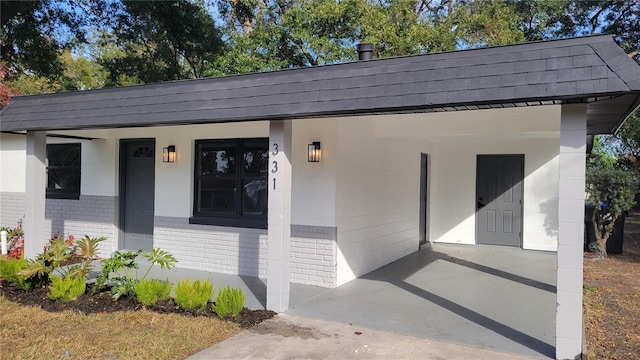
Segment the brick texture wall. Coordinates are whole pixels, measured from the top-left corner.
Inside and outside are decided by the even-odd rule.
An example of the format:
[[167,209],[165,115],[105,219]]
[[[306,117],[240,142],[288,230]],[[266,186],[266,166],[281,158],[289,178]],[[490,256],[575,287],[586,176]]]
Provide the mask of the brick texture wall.
[[[178,267],[207,271],[266,278],[267,256],[267,230],[259,229],[235,228],[205,225],[189,224],[187,218],[167,217],[156,216],[154,224],[154,246],[171,252],[179,262]],[[335,228],[292,225],[291,259],[291,282],[309,284],[327,287],[336,287],[336,263]]]
[[25,193],[17,192],[0,192],[0,226],[13,228],[17,225],[18,221],[23,220],[25,215]]
[[337,232],[335,227],[329,227],[298,225],[291,225],[291,282],[328,287],[336,287],[336,270],[337,265],[336,254],[337,250],[336,245]]
[[117,224],[118,204],[117,197],[85,195],[81,195],[79,200],[59,199],[47,199],[45,211],[45,229],[50,229],[50,237],[58,233],[66,236],[73,235],[77,238],[87,235],[91,237],[107,237],[106,241],[100,243],[99,247],[99,251],[102,256],[109,256],[113,251],[117,250],[118,244],[118,229]]
[[[81,195],[79,200],[59,199],[47,199],[45,211],[45,231],[49,230],[46,234],[47,240],[58,233],[65,236],[72,235],[78,238],[88,235],[92,237],[107,237],[106,241],[99,244],[99,252],[101,256],[108,256],[117,249],[118,243],[117,213],[117,197]],[[25,193],[0,192],[0,226],[15,227],[18,221],[24,219]]]
[[[165,217],[154,217],[154,246],[171,252],[179,261],[178,267],[207,271],[266,278],[267,235],[265,230],[189,224],[187,218]],[[82,195],[79,200],[55,199],[47,199],[45,213],[46,229],[50,229],[48,237],[56,234],[73,235],[77,238],[87,235],[94,237],[104,236],[108,239],[100,244],[100,254],[107,257],[118,248],[118,204],[117,197]],[[291,232],[291,282],[328,287],[336,287],[336,227],[292,225]],[[24,219],[24,193],[2,192],[0,196],[0,225],[14,227],[20,219]]]

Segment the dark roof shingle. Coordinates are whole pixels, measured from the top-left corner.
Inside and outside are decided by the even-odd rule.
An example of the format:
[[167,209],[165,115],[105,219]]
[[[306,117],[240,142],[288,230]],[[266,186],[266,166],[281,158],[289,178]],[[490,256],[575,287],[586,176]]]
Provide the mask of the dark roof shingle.
[[[394,58],[308,68],[214,78],[181,81],[69,93],[16,97],[0,113],[0,131],[102,128],[279,119],[293,119],[338,115],[426,111],[439,108],[468,109],[474,106],[549,101],[582,101],[598,97],[622,97],[615,102],[617,108],[606,104],[601,111],[594,108],[591,114],[600,114],[590,124],[590,133],[610,131],[635,108],[640,85],[640,67],[619,48],[610,36],[586,37],[444,53]],[[588,107],[597,107],[600,102],[593,102]],[[608,121],[602,120],[605,115],[612,118]]]

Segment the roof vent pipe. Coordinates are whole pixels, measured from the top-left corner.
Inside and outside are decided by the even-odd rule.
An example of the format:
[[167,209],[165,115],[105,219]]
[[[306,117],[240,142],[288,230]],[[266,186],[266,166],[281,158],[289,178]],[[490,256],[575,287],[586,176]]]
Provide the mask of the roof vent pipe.
[[373,51],[374,49],[373,44],[369,43],[361,43],[357,45],[358,57],[360,61],[372,60],[373,56]]

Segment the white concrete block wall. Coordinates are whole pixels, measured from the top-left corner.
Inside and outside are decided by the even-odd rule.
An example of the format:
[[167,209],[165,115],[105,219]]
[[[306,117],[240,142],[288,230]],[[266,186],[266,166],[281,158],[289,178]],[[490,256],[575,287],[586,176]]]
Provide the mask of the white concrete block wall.
[[422,139],[421,152],[429,154],[430,166],[428,173],[429,183],[428,240],[440,242],[475,244],[475,226],[476,159],[479,154],[525,154],[523,248],[528,249],[555,251],[557,246],[557,215],[558,187],[557,176],[559,164],[558,149],[560,130],[560,105],[523,108],[513,108],[471,111],[385,116],[377,117],[375,136],[394,137],[410,139],[417,137]]
[[23,221],[25,217],[25,192],[4,192],[4,191],[0,193],[0,227],[6,227],[15,228],[19,221]]
[[41,252],[46,243],[46,235],[44,227],[45,207],[45,192],[47,180],[46,175],[46,132],[40,131],[28,131],[26,137],[26,155],[25,218],[22,224],[22,228],[25,234],[24,255],[25,258],[34,258],[37,254]]
[[6,133],[0,133],[0,192],[19,193],[24,193],[26,189],[26,136]]
[[556,359],[580,359],[582,350],[582,334],[583,320],[582,316],[583,276],[584,209],[585,165],[586,143],[586,105],[582,104],[562,106],[559,185],[560,192],[558,210],[559,228],[558,249],[557,292],[556,336]]
[[420,154],[419,139],[408,137],[397,137],[376,133],[377,118],[369,117],[357,117],[338,121],[336,205],[338,273],[337,286],[408,254],[418,249]]
[[[292,140],[292,207],[291,218],[292,224],[302,224],[306,225],[336,227],[336,165],[338,160],[336,152],[337,140],[337,119],[331,119],[315,119],[308,121],[292,121],[292,128],[293,133]],[[320,162],[308,162],[307,150],[309,144],[315,141],[321,142],[322,157]]]

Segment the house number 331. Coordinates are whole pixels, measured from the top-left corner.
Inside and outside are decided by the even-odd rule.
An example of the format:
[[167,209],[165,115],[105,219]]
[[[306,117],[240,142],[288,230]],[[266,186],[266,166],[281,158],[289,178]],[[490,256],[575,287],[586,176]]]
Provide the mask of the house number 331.
[[[273,145],[273,149],[271,153],[272,156],[276,156],[279,152],[279,147],[278,143],[274,143]],[[271,173],[275,174],[276,173],[278,172],[278,162],[274,160],[273,162],[272,160],[272,166]],[[276,179],[274,176],[273,181],[273,190],[277,189],[276,188]]]

